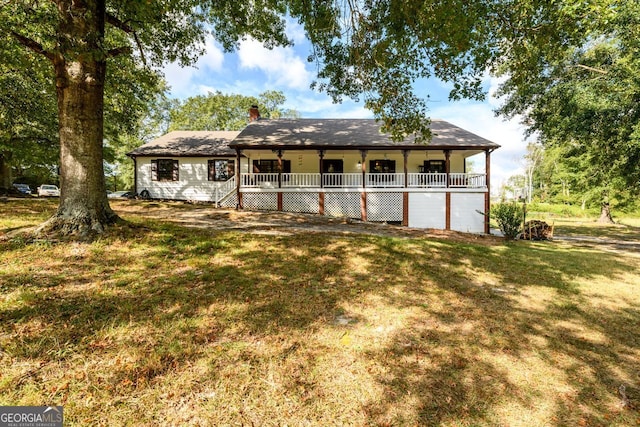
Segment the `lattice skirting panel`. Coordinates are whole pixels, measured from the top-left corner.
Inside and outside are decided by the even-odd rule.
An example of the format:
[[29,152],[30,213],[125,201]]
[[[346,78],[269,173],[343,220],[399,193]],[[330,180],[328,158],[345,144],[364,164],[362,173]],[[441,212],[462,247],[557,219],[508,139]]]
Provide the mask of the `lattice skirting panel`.
[[361,197],[360,193],[325,193],[325,215],[339,217],[344,217],[361,219]]
[[375,222],[401,222],[403,219],[403,193],[384,193],[367,193],[367,220]]
[[284,212],[313,213],[319,213],[319,197],[318,193],[283,193],[282,207]]
[[278,206],[276,193],[242,193],[243,208],[247,209],[264,210],[277,210]]
[[237,205],[238,198],[236,193],[234,193],[228,197],[220,202],[220,207],[229,208],[235,208]]

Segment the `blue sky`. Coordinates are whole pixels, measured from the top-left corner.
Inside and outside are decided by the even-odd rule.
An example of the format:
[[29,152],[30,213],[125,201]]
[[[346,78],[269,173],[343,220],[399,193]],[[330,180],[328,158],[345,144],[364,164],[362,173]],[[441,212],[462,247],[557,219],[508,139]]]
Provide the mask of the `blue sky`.
[[[287,101],[284,107],[298,110],[303,118],[373,118],[372,114],[360,104],[346,99],[340,104],[333,104],[328,95],[310,90],[310,85],[315,77],[315,64],[305,61],[311,51],[301,26],[289,20],[287,33],[294,42],[293,47],[268,50],[254,40],[243,40],[235,53],[225,53],[213,39],[206,40],[206,54],[192,67],[182,68],[175,64],[167,64],[163,70],[171,89],[171,96],[180,99],[215,91],[240,94],[247,96],[256,96],[267,90],[279,90],[285,94]],[[506,121],[492,113],[500,101],[490,96],[484,102],[470,101],[448,102],[449,87],[439,80],[433,79],[416,83],[415,88],[418,94],[424,96],[429,95],[429,117],[446,120],[501,145],[492,155],[491,172],[494,195],[502,182],[512,175],[522,171],[522,160],[526,146],[522,127],[517,120]],[[499,80],[488,76],[485,80],[485,87],[490,95],[497,87]],[[476,170],[484,169],[484,158],[479,158]]]

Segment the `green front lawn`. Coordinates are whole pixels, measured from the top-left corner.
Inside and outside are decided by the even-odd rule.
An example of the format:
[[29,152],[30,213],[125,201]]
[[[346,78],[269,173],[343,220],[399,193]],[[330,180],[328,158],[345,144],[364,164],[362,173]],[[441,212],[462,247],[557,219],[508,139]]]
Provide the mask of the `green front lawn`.
[[640,404],[640,256],[554,242],[497,242],[479,239],[461,241],[314,232],[262,233],[184,227],[129,215],[130,226],[118,226],[93,243],[29,241],[9,229],[38,224],[54,207],[53,201],[0,203],[0,405],[63,405],[67,425],[275,425],[624,426],[640,424],[640,412],[623,407],[617,390],[622,384],[636,409]]

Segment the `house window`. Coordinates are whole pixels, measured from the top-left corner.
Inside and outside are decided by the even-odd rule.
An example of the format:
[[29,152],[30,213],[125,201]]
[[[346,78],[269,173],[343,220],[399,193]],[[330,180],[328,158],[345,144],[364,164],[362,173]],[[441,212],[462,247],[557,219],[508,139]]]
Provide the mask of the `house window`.
[[179,167],[178,160],[168,159],[158,159],[151,161],[151,177],[152,181],[179,181]]
[[370,165],[369,169],[370,173],[396,173],[396,160],[381,159],[379,160],[370,160]]
[[208,181],[226,181],[235,175],[235,161],[233,160],[219,159],[221,160],[208,160]]
[[[278,173],[278,159],[269,159],[267,160],[253,160],[253,173]],[[291,173],[291,160],[282,160],[282,164],[283,168],[282,173]]]
[[427,173],[444,173],[446,172],[445,161],[443,160],[426,160],[428,161],[424,161],[424,171]]
[[343,164],[343,160],[339,159],[324,159],[323,162],[323,173],[343,173],[344,168]]

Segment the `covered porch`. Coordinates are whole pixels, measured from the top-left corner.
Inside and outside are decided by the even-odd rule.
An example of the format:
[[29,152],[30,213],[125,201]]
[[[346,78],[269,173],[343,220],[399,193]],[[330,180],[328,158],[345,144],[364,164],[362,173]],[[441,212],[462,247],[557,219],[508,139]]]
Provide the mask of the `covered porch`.
[[[306,189],[335,188],[345,188],[349,189],[364,188],[469,188],[480,189],[488,187],[487,172],[490,162],[490,151],[466,150],[386,150],[382,151],[358,150],[246,150],[237,151],[238,179],[237,186],[241,189],[285,189],[302,188]],[[483,166],[479,172],[469,172],[468,158],[484,153]],[[474,169],[478,166],[474,162]]]
[[[433,120],[431,126],[433,138],[427,143],[416,142],[411,135],[402,141],[392,141],[374,120],[360,119],[282,119],[278,120],[258,120],[249,124],[229,145],[236,153],[235,194],[225,203],[235,203],[237,208],[310,213],[380,222],[394,222],[411,227],[445,229],[479,233],[488,232],[490,154],[498,145],[444,121]],[[479,159],[472,164],[467,160],[475,155]]]

